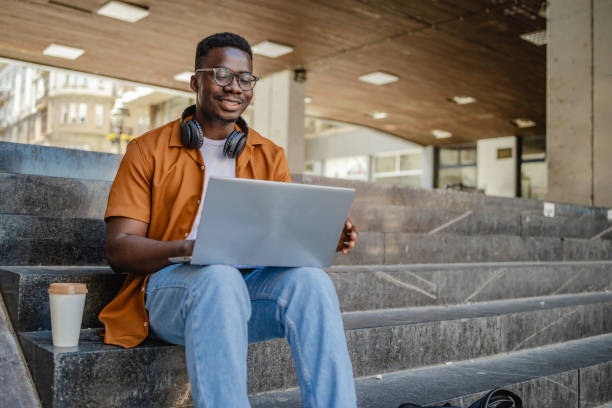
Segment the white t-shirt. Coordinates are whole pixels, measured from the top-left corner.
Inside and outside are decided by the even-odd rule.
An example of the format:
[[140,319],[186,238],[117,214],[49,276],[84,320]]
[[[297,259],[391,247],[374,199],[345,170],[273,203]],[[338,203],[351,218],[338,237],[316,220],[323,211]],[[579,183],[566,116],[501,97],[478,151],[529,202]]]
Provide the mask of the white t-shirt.
[[205,166],[205,184],[197,214],[191,231],[187,239],[194,239],[196,238],[201,216],[205,193],[208,186],[208,181],[211,176],[234,178],[236,165],[235,158],[228,158],[224,156],[223,149],[226,139],[218,140],[204,138],[204,142],[201,148]]

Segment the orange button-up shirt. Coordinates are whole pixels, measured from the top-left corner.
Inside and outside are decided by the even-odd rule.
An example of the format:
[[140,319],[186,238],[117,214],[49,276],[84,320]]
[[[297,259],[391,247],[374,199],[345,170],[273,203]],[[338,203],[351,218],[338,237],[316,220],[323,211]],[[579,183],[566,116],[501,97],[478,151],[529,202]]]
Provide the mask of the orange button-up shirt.
[[[129,143],[110,191],[105,219],[118,216],[135,219],[149,224],[146,237],[163,241],[183,239],[190,233],[196,216],[204,187],[205,167],[200,149],[187,149],[181,144],[179,119],[134,139]],[[140,344],[148,335],[148,317],[145,307],[145,294],[148,275],[128,274],[122,287],[117,295],[99,314],[99,320],[105,325],[104,342],[129,348]],[[251,129],[244,150],[236,159],[236,177],[276,181],[292,181],[283,149]]]

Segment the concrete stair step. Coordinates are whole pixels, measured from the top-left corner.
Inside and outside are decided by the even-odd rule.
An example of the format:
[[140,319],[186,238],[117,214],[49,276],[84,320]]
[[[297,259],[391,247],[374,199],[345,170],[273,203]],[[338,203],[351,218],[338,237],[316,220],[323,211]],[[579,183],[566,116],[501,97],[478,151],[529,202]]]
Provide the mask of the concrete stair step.
[[547,261],[607,260],[612,259],[612,241],[608,240],[565,239],[546,237],[524,237],[509,235],[474,235],[446,234],[361,232],[356,249],[346,256],[338,255],[334,260],[333,265],[359,265],[433,263],[486,262]]
[[383,205],[361,202],[356,202],[352,205],[349,215],[351,219],[358,227],[360,231],[377,232],[440,233],[448,233],[470,235],[503,235],[560,237],[569,238],[592,238],[601,234],[601,239],[612,239],[612,221],[591,216],[573,217],[545,217],[541,215],[525,215],[497,212],[492,213],[467,211],[463,212],[433,208],[408,207],[399,205]]
[[[377,183],[321,177],[309,175],[298,174],[292,176],[294,182],[301,183],[356,188],[355,202],[366,202],[389,205],[398,205],[416,208],[434,208],[463,213],[467,211],[509,214],[542,215],[544,202],[540,201],[521,198],[498,197],[472,193],[438,189],[431,190],[407,186],[388,185]],[[555,215],[573,217],[591,216],[602,219],[607,219],[608,208],[592,207],[561,203],[555,203]]]
[[[342,310],[346,312],[420,306],[450,305],[539,296],[600,292],[612,290],[612,261],[598,262],[498,263],[344,266],[331,267],[327,270],[336,287]],[[0,268],[0,291],[3,295],[12,320],[18,331],[50,330],[50,319],[47,290],[51,282],[77,282],[86,283],[89,289],[81,328],[94,328],[100,325],[96,315],[113,298],[123,283],[124,275],[114,273],[107,267],[43,267],[5,266]]]
[[[401,371],[383,375],[380,380],[374,376],[358,378],[356,384],[358,406],[370,408],[395,408],[406,401],[424,405],[449,403],[456,406],[467,407],[480,398],[489,390],[500,387],[512,390],[521,397],[524,407],[535,408],[580,407],[612,407],[612,377],[612,333],[539,348],[445,365]],[[252,408],[293,408],[302,406],[298,388],[256,395],[251,397]]]
[[[495,201],[496,205],[486,206],[478,205],[472,206],[438,205],[440,200],[433,200],[425,206],[419,201],[395,200],[385,204],[384,192],[393,186],[365,183],[374,193],[356,197],[351,210],[351,216],[362,231],[389,232],[429,232],[463,216],[461,219],[444,229],[448,232],[469,234],[534,235],[568,237],[591,237],[610,227],[612,223],[607,219],[602,209],[581,206],[582,211],[566,211],[556,217],[550,218],[542,216],[541,203],[536,206],[538,210],[521,211],[498,204],[504,200],[514,201],[519,199],[486,197]],[[81,172],[70,173],[70,177],[56,177],[40,175],[5,173],[0,172],[0,196],[5,197],[0,204],[0,214],[18,214],[51,217],[103,218],[108,195],[112,181],[81,178]],[[464,201],[472,196],[463,197],[464,193],[432,190],[410,189],[408,193],[414,196],[431,195],[438,196],[446,194]],[[329,184],[335,179],[321,179],[320,184]],[[331,184],[343,185],[347,182],[342,180]],[[484,197],[477,194],[478,201]],[[457,198],[452,194],[461,194]]]
[[[488,356],[603,334],[612,331],[612,293],[594,293],[590,294],[543,297],[448,307],[431,307],[348,313],[344,315],[346,335],[355,375],[359,377]],[[139,347],[127,350],[103,344],[94,330],[84,330],[79,346],[71,350],[53,349],[50,331],[26,332],[20,334],[22,346],[43,405],[58,407],[72,405],[131,406],[164,407],[185,405],[189,402],[188,383],[184,365],[184,351],[182,347],[149,340]],[[288,388],[297,384],[289,346],[281,339],[249,346],[249,393]],[[127,388],[123,384],[139,384]]]
[[50,330],[50,317],[49,300],[47,290],[50,283],[61,282],[77,282],[87,284],[88,289],[82,323],[82,328],[100,327],[100,323],[97,318],[98,313],[116,294],[123,283],[124,275],[114,273],[109,267],[85,266],[33,266],[29,267],[17,266],[0,266],[0,289],[10,316],[16,331],[20,332],[25,331]]
[[104,253],[105,226],[101,219],[83,218],[61,218],[41,216],[0,214],[0,265],[106,265]]
[[118,168],[122,155],[54,147],[20,143],[0,142],[0,172],[4,173],[25,174],[45,176],[87,179],[92,180],[103,180],[112,181]]
[[[35,175],[3,173],[0,172],[0,194],[3,198],[0,202],[0,214],[16,214],[52,217],[95,218],[99,219],[103,218],[112,181],[96,180]],[[72,176],[79,176],[78,172]]]
[[612,261],[593,261],[585,262],[510,262],[488,263],[426,264],[350,266],[333,266],[327,270],[336,288],[343,311],[351,311],[435,305],[450,305],[518,298],[603,291],[612,290]]
[[[339,254],[335,257],[333,265],[405,264],[415,263],[540,261],[579,260],[603,260],[612,259],[612,240],[540,237],[522,237],[515,235],[468,235],[439,232],[435,233],[369,232],[361,232],[357,246],[347,257]],[[102,219],[84,218],[62,218],[30,215],[0,214],[0,265],[105,265],[104,248],[105,227]]]

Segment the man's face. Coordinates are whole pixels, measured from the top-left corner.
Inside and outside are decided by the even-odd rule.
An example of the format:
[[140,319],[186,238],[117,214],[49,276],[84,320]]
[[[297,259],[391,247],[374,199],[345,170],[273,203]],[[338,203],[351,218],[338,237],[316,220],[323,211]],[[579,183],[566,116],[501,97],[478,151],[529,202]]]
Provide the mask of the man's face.
[[[231,83],[226,86],[220,86],[216,84],[212,71],[198,73],[191,77],[191,89],[197,93],[197,109],[201,111],[205,119],[221,120],[227,122],[235,122],[249,105],[253,95],[253,90],[245,91],[240,88],[237,77],[233,78]],[[206,56],[202,58],[199,68],[210,68],[221,67],[229,69],[232,73],[252,73],[252,63],[248,54],[236,47],[212,48]]]

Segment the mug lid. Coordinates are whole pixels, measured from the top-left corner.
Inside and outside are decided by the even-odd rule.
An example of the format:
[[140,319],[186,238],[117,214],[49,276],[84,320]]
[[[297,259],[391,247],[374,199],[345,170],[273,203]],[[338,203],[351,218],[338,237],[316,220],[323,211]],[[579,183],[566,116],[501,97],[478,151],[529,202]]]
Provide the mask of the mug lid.
[[80,283],[51,283],[48,290],[48,294],[86,294],[88,293],[87,289],[86,284]]

